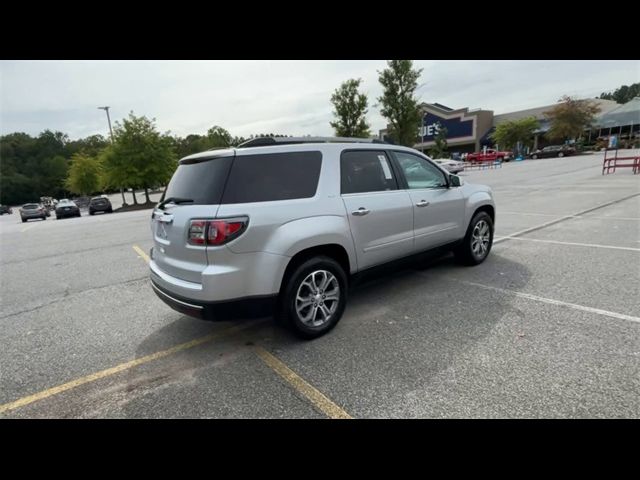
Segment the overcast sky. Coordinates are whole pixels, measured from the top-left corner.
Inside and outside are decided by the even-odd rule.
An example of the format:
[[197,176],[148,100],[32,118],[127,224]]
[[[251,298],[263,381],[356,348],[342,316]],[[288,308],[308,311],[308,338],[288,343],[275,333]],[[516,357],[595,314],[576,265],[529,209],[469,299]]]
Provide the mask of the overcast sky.
[[[113,123],[133,110],[135,114],[156,118],[159,129],[183,136],[191,133],[204,134],[210,126],[219,125],[236,135],[267,133],[297,135],[331,135],[332,107],[329,100],[332,91],[348,78],[363,78],[362,88],[369,96],[369,120],[375,133],[386,124],[375,105],[381,92],[377,72],[385,67],[385,61],[340,61],[0,61],[0,134],[20,131],[35,135],[45,129],[63,131],[73,139],[95,134],[109,135],[105,113],[95,107],[109,105]],[[555,103],[563,93],[587,98],[640,80],[640,61],[461,61],[415,61],[415,66],[423,69],[417,94],[424,102],[436,102],[455,108],[467,107],[492,110],[497,114]]]

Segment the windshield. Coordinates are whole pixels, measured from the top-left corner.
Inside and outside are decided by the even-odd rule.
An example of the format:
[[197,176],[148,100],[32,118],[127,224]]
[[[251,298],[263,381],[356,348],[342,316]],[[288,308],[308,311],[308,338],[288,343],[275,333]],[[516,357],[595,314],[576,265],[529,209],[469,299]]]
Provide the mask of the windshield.
[[40,208],[38,204],[27,204],[23,206],[23,209],[28,210]]

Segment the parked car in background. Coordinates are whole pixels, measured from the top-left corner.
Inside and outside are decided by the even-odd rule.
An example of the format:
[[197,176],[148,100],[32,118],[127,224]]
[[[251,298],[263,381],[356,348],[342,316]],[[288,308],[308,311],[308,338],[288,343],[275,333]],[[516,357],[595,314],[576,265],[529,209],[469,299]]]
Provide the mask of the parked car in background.
[[510,161],[513,157],[513,153],[510,151],[500,151],[493,149],[488,149],[484,152],[469,153],[466,158],[466,162],[477,163],[483,162],[504,161]]
[[46,220],[46,211],[45,207],[40,204],[36,203],[30,203],[23,205],[20,209],[20,213],[22,222],[26,222],[30,219],[37,218],[41,218],[42,220]]
[[83,209],[88,208],[90,201],[90,197],[77,197],[72,200],[78,207]]
[[451,173],[456,174],[461,172],[464,170],[464,166],[463,162],[450,159],[433,159],[433,161],[444,168]]
[[97,212],[113,213],[112,206],[108,198],[104,197],[95,197],[90,200],[89,207],[89,214],[93,215]]
[[305,339],[323,335],[339,322],[347,303],[349,276],[388,262],[436,248],[453,250],[460,261],[471,266],[483,263],[492,248],[495,205],[490,187],[466,183],[414,149],[363,139],[309,138],[257,138],[233,148],[201,152],[182,159],[151,219],[153,246],[150,252],[150,284],[159,298],[177,311],[199,318],[222,319],[229,315],[254,315],[276,310],[278,318]]
[[76,203],[68,199],[61,199],[58,203],[55,210],[56,215],[56,219],[68,217],[81,217],[80,208],[76,204]]
[[4,205],[0,205],[0,215],[8,214],[12,214],[13,212],[12,208],[10,206]]
[[565,145],[552,145],[534,151],[529,154],[529,157],[533,159],[543,158],[547,158],[562,157],[575,154],[576,150],[573,146]]

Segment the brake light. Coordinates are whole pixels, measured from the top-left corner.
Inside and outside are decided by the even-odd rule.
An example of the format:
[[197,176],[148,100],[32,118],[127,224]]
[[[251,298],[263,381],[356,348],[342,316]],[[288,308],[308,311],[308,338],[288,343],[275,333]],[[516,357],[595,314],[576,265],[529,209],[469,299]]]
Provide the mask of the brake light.
[[210,220],[191,220],[188,235],[188,240],[190,244],[199,245],[222,245],[238,237],[245,231],[248,224],[248,217],[238,217],[234,218]]

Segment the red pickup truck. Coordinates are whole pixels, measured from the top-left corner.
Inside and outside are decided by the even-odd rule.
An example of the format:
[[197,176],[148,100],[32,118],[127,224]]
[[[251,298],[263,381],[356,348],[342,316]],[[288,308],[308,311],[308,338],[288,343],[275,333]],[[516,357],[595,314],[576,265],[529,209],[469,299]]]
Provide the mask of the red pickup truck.
[[499,151],[492,149],[487,149],[486,152],[477,152],[468,154],[466,158],[467,162],[475,163],[484,162],[489,162],[498,160],[503,161],[510,161],[512,158],[512,152],[506,151]]

